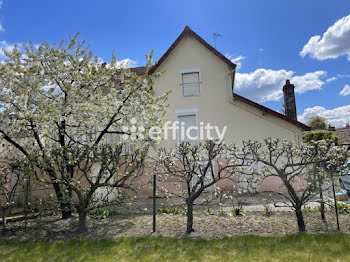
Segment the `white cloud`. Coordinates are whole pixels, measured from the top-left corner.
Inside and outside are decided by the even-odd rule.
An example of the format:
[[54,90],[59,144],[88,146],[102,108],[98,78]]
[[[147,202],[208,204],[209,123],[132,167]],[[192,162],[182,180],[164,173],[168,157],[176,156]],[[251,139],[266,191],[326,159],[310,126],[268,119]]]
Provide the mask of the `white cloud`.
[[[129,68],[137,66],[137,61],[135,61],[129,58],[124,58],[126,59],[118,60],[117,59],[116,63],[115,67],[118,68]],[[103,58],[99,57],[98,58],[98,63],[106,63],[108,67],[109,66],[110,66],[109,62],[104,60]]]
[[300,75],[294,75],[294,71],[287,71],[283,69],[279,70],[274,70],[261,68],[249,73],[236,73],[235,91],[253,100],[261,102],[270,101],[278,101],[283,96],[282,89],[286,79],[290,79],[291,83],[295,85],[295,92],[300,94],[312,90],[320,90],[324,83],[320,78],[326,75],[326,71],[317,71]]
[[236,64],[237,65],[237,69],[241,68],[242,63],[241,61],[245,59],[245,57],[241,55],[235,58],[231,57],[233,56],[229,54],[224,55],[232,62]]
[[311,90],[320,90],[324,83],[320,78],[324,77],[327,73],[324,71],[317,71],[313,72],[307,73],[301,76],[294,76],[291,78],[291,82],[295,85],[295,92],[301,94]]
[[120,68],[128,68],[137,66],[137,62],[129,58],[125,58],[125,59],[118,61],[117,62],[117,67]]
[[332,109],[327,109],[321,106],[317,106],[310,108],[306,108],[303,113],[303,114],[298,116],[298,120],[302,122],[307,123],[307,122],[310,117],[317,116],[321,116],[326,118],[328,123],[329,124],[338,127],[343,127],[348,123],[350,122],[350,105],[345,105],[347,106],[343,106]]
[[325,81],[328,83],[332,82],[338,79],[336,78],[338,77],[333,77],[329,78]]
[[350,86],[349,85],[345,85],[343,89],[341,90],[340,95],[345,96],[346,96],[350,95]]
[[2,24],[0,24],[0,31],[5,31],[5,30]]
[[350,61],[350,15],[349,15],[340,19],[334,24],[330,27],[327,30],[322,36],[318,35],[312,36],[307,43],[299,54],[303,57],[309,54],[310,56],[319,60],[332,59],[336,58],[343,55],[347,55]]
[[337,74],[337,78],[350,78],[350,74]]

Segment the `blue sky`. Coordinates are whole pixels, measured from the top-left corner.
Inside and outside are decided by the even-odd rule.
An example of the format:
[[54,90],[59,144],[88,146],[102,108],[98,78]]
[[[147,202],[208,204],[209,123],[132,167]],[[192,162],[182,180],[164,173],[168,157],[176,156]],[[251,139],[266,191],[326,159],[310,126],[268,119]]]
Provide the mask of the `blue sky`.
[[186,24],[212,45],[213,33],[218,32],[224,37],[217,39],[217,49],[240,65],[237,72],[236,92],[276,110],[280,110],[283,104],[280,91],[286,78],[290,78],[296,86],[298,115],[301,121],[306,121],[310,116],[319,115],[327,117],[330,123],[340,127],[350,122],[350,87],[346,87],[350,82],[350,0],[344,0],[307,0],[277,0],[187,1],[154,0],[148,1],[74,1],[62,0],[58,1],[38,0],[4,0],[0,10],[0,46],[10,49],[14,43],[53,41],[60,41],[68,35],[80,31],[82,39],[86,39],[97,56],[107,60],[114,49],[119,60],[130,59],[136,65],[145,65],[145,54],[154,48],[156,60],[162,55],[181,32]]

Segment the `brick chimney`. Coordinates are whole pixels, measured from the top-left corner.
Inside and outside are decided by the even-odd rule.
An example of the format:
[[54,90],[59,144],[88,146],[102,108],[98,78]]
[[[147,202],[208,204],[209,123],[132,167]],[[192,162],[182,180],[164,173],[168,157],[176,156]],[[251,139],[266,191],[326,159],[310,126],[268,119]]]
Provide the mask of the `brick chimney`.
[[293,84],[292,83],[291,85],[289,80],[286,80],[286,84],[283,86],[284,102],[284,108],[285,116],[286,116],[291,119],[296,120],[297,120],[297,116],[296,107],[295,97],[294,88],[295,88]]

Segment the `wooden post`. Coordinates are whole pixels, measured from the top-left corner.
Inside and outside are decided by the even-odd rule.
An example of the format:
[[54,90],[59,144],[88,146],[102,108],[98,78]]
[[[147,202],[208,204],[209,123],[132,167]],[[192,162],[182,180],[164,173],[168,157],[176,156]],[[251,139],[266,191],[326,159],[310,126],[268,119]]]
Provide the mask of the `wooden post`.
[[156,204],[156,176],[154,173],[153,178],[153,232],[156,232],[156,215],[157,211]]

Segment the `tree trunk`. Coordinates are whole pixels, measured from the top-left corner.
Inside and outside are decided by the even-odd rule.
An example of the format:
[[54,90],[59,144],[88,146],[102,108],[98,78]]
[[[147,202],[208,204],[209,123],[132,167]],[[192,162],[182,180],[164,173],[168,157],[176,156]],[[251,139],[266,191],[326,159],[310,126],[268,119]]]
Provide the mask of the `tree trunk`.
[[320,208],[321,218],[324,223],[327,223],[325,215],[325,205],[323,195],[322,189],[320,189],[320,200],[321,198]]
[[87,213],[85,209],[86,208],[81,208],[84,210],[80,210],[79,213],[79,231],[82,232],[86,232],[87,230],[87,226],[86,221],[87,217]]
[[51,170],[47,170],[50,176],[52,184],[54,188],[57,200],[59,202],[61,214],[61,218],[64,219],[70,218],[72,214],[72,208],[70,202],[72,193],[71,189],[68,188],[69,191],[68,194],[69,199],[68,204],[65,200],[64,202],[63,190],[61,186],[60,187],[60,183],[55,181],[57,178],[55,173]]
[[64,199],[62,199],[60,204],[61,212],[61,218],[63,219],[67,219],[71,217],[72,215],[72,206],[70,202],[72,197],[72,190],[68,188],[68,196],[69,202],[65,202]]
[[187,226],[186,233],[189,234],[194,231],[193,228],[193,202],[192,200],[188,200],[187,203]]
[[60,205],[60,209],[62,210],[61,213],[61,219],[67,219],[71,217],[72,215],[71,206],[70,204],[62,203]]
[[295,209],[295,212],[297,220],[299,231],[300,232],[304,232],[306,231],[305,224],[303,216],[303,212],[302,211],[301,206],[297,206]]
[[[53,182],[53,186],[56,194],[57,199],[60,204],[61,216],[62,219],[67,219],[71,217],[72,215],[72,208],[70,203],[66,203],[64,200],[64,198],[62,192],[62,188],[61,188],[59,183],[57,183]],[[69,194],[69,197],[71,197],[71,194]]]

